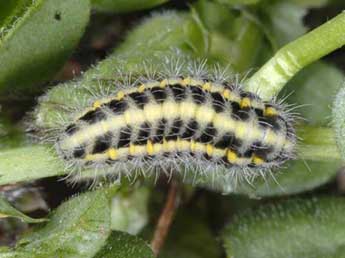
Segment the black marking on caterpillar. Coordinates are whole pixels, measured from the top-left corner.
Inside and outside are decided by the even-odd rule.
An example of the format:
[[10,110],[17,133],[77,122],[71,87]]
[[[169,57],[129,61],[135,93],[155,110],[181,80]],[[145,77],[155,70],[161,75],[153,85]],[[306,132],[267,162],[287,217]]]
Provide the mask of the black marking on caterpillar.
[[248,179],[265,174],[293,157],[296,141],[293,125],[293,120],[289,114],[283,110],[282,106],[274,102],[264,102],[255,94],[247,92],[228,82],[221,82],[207,78],[175,76],[136,84],[118,91],[108,96],[94,100],[90,106],[75,116],[56,141],[56,148],[61,157],[79,168],[98,168],[103,167],[112,168],[117,174],[124,170],[130,173],[135,170],[155,170],[171,168],[178,172],[190,170],[216,172],[221,170],[236,177]]

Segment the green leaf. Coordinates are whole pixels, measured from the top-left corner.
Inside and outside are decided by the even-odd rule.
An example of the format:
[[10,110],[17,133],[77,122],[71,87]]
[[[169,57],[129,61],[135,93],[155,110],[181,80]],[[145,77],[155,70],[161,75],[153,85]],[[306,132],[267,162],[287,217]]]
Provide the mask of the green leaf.
[[241,213],[236,216],[224,231],[223,237],[225,249],[228,257],[245,258],[279,258],[283,257],[300,258],[311,258],[320,257],[324,258],[339,257],[343,257],[344,253],[345,239],[345,217],[342,215],[345,208],[345,198],[327,197],[329,198],[314,198],[307,200],[293,200],[287,201],[274,205],[265,205],[246,213]]
[[328,125],[331,117],[331,106],[333,102],[334,96],[338,89],[343,85],[344,75],[342,71],[331,65],[320,61],[305,68],[294,78],[288,83],[282,95],[291,94],[287,100],[288,103],[299,105],[304,105],[296,110],[302,117],[306,119],[308,123],[316,125]]
[[37,145],[38,146],[31,146],[5,150],[0,150],[0,185],[17,182],[33,180],[35,179],[64,174],[64,167],[63,163],[57,156],[53,149],[49,149],[49,147]]
[[69,56],[81,37],[88,22],[90,10],[89,0],[63,0],[59,1],[51,0],[46,0],[26,1],[22,0],[12,4],[4,11],[7,16],[3,21],[0,37],[0,60],[2,64],[0,67],[0,92],[6,92],[13,89],[28,88],[34,85],[45,81],[55,74]]
[[135,236],[130,235],[126,233],[117,231],[113,231],[107,241],[106,245],[102,249],[94,258],[154,258],[153,254],[150,248],[144,241],[139,238]]
[[[261,20],[263,20],[266,27],[270,32],[274,39],[277,46],[280,47],[292,41],[306,33],[307,31],[303,23],[303,18],[307,11],[305,8],[302,8],[296,4],[288,1],[275,1],[275,3],[271,3],[263,6],[265,17]],[[267,22],[264,21],[268,18]]]
[[84,258],[93,257],[102,248],[111,232],[110,225],[110,201],[107,189],[104,189],[86,193],[71,199],[59,206],[50,219],[47,225],[28,235],[21,240],[16,247],[13,252],[1,252],[0,257],[41,258],[54,257],[65,258]]
[[38,223],[46,221],[46,219],[35,219],[28,216],[21,212],[15,208],[1,195],[0,196],[0,218],[13,217],[20,219],[25,222],[30,223]]
[[141,10],[152,8],[156,6],[160,5],[169,1],[170,0],[92,0],[92,7],[96,9],[101,11],[119,13],[123,13]]
[[263,42],[263,34],[260,28],[253,20],[248,17],[247,13],[241,10],[239,15],[237,10],[233,10],[229,8],[225,8],[222,4],[201,0],[195,6],[200,18],[209,30],[210,40],[210,50],[207,58],[218,64],[222,64],[224,66],[229,66],[233,69],[235,73],[240,73],[247,72],[254,64],[261,49],[261,46]]
[[336,142],[340,152],[341,157],[345,162],[345,88],[341,88],[337,94],[335,99],[333,105],[332,115],[334,131],[335,131]]
[[131,234],[138,234],[147,223],[148,221],[148,204],[150,191],[146,186],[136,187],[135,186],[133,190],[133,185],[131,185],[131,188],[126,191],[122,191],[113,197],[112,201],[111,226],[112,230],[116,230],[123,231],[127,232]]
[[255,197],[267,197],[287,195],[295,194],[311,190],[326,183],[335,178],[337,172],[341,165],[340,161],[333,162],[317,161],[304,161],[296,160],[288,163],[286,168],[281,169],[278,173],[271,176],[270,175],[265,179],[261,178],[261,177],[254,181],[252,186],[244,184],[236,190],[237,193],[244,194]]

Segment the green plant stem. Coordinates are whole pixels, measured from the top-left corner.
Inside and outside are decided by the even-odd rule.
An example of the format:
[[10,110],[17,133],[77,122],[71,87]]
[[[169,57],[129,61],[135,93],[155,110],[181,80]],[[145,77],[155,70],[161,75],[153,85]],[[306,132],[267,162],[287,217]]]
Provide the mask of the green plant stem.
[[267,100],[278,94],[287,82],[297,73],[303,68],[309,64],[317,60],[331,52],[345,45],[345,12],[343,12],[324,24],[280,49],[266,64],[250,78],[246,81],[245,85],[246,89],[252,92],[257,92],[263,99]]
[[297,135],[301,138],[301,142],[297,148],[297,155],[299,159],[307,160],[322,161],[336,161],[341,160],[341,158],[335,142],[334,132],[332,128],[326,128],[321,127],[317,128],[306,126],[302,126],[297,129]]

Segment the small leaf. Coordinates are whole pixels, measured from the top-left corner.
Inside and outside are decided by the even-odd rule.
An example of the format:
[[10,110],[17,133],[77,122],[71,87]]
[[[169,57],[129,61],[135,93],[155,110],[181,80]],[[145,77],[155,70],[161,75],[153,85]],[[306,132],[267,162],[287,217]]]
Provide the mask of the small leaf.
[[122,191],[113,197],[112,201],[111,226],[112,230],[116,230],[123,231],[127,232],[131,234],[138,234],[147,223],[148,221],[148,212],[147,208],[148,204],[150,191],[147,187],[143,186],[139,187],[133,187],[135,188],[128,191]]
[[13,217],[19,218],[20,219],[25,222],[30,223],[40,223],[46,221],[46,219],[35,219],[28,216],[18,210],[11,205],[4,197],[0,195],[0,218]]
[[45,177],[54,176],[64,174],[64,167],[63,163],[57,156],[55,152],[50,149],[46,146],[38,145],[34,146],[23,147],[11,149],[1,150],[0,153],[0,185],[24,181],[27,181]]
[[169,1],[170,0],[92,0],[92,7],[96,9],[97,10],[106,12],[123,13],[141,10],[152,8],[156,6],[160,5]]
[[21,240],[13,252],[0,253],[0,257],[41,258],[54,257],[65,258],[84,258],[93,257],[102,247],[105,243],[110,233],[110,200],[106,189],[86,193],[71,199],[59,206],[50,219],[47,225],[28,235]]
[[6,12],[8,16],[3,22],[3,26],[0,30],[0,59],[2,64],[0,67],[0,91],[2,92],[22,88],[29,88],[33,85],[46,81],[54,75],[72,52],[81,37],[88,22],[90,10],[89,0],[63,0],[59,1],[51,0],[38,0],[34,1],[30,0],[19,0],[10,2],[17,2],[16,6],[11,5]]
[[[264,22],[264,26],[269,30],[275,41],[277,47],[280,47],[292,41],[306,33],[307,31],[303,23],[303,18],[308,10],[288,1],[276,1],[276,3],[263,5],[264,12],[265,16],[262,20]],[[267,22],[264,20],[268,18]]]
[[139,238],[135,236],[130,235],[126,233],[117,231],[113,231],[107,241],[106,245],[102,248],[100,252],[98,252],[95,258],[154,258],[153,254],[150,248],[144,241]]
[[343,257],[344,253],[345,239],[345,217],[342,215],[345,208],[345,198],[328,197],[319,199],[315,198],[307,200],[298,200],[298,199],[287,201],[274,205],[265,205],[245,213],[238,214],[226,228],[223,235],[224,245],[228,257],[245,258],[279,258],[283,257],[290,258],[309,258],[320,257],[324,258],[339,257]]

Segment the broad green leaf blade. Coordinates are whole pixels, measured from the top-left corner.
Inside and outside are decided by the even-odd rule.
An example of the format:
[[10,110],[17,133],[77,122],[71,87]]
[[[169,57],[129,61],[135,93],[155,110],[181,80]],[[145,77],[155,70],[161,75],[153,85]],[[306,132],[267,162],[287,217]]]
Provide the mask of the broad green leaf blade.
[[92,7],[96,9],[97,10],[106,12],[123,13],[131,12],[141,10],[152,8],[156,6],[160,5],[169,1],[170,0],[92,0]]
[[318,257],[327,258],[344,257],[345,235],[345,217],[342,215],[345,208],[345,198],[328,197],[319,199],[299,200],[297,199],[283,202],[275,205],[265,205],[246,213],[241,213],[236,216],[224,231],[223,236],[224,245],[228,258],[279,258],[283,257],[290,258],[313,258]]
[[[12,19],[0,36],[0,61],[2,65],[0,67],[0,91],[5,92],[16,89],[24,88],[28,88],[38,83],[44,82],[54,75],[72,52],[83,33],[89,19],[90,7],[89,0],[63,0],[59,1],[51,0],[37,0],[35,1],[27,1],[24,11],[18,12],[14,10],[16,19]],[[17,8],[24,8],[19,3]]]
[[117,231],[113,231],[107,241],[106,245],[97,254],[94,258],[154,258],[153,254],[149,246],[144,241],[137,237],[123,232]]
[[23,147],[5,150],[0,150],[0,185],[24,181],[28,181],[36,179],[41,178],[52,176],[60,175],[64,173],[64,166],[62,161],[58,158],[56,154],[53,150],[46,146],[40,145],[33,146]]
[[93,257],[102,248],[111,232],[110,225],[110,202],[107,189],[103,189],[86,193],[73,198],[59,206],[50,219],[47,225],[28,235],[21,240],[13,252],[0,253],[0,257],[41,258],[54,257],[65,258],[84,258]]
[[345,160],[345,88],[341,88],[337,94],[333,104],[332,117],[336,140],[340,153],[342,159]]
[[147,186],[135,187],[132,185],[130,186],[135,189],[129,189],[126,191],[121,191],[116,195],[112,198],[111,215],[111,226],[112,230],[117,230],[127,232],[131,234],[138,234],[147,223],[149,214],[148,213],[148,204],[150,193],[150,191]]
[[303,105],[295,110],[297,112],[311,124],[318,125],[320,126],[329,124],[331,117],[331,108],[334,97],[339,88],[343,85],[344,79],[344,73],[336,67],[320,61],[302,70],[297,76],[288,83],[282,94],[283,95],[290,95],[287,100],[290,104]]
[[25,222],[30,223],[38,223],[46,221],[46,219],[35,219],[28,216],[21,212],[15,208],[1,195],[0,196],[0,218],[13,217],[20,219]]
[[[276,46],[280,47],[292,41],[301,36],[307,32],[307,30],[303,23],[303,18],[307,12],[307,8],[302,8],[296,4],[295,4],[290,1],[277,1],[274,3],[268,3],[262,7],[266,17],[262,19],[265,27],[269,30],[276,44]],[[264,21],[267,17],[268,22]]]
[[340,161],[333,162],[317,161],[292,161],[287,164],[287,168],[282,169],[279,173],[273,176],[269,176],[265,179],[259,178],[254,182],[252,186],[248,185],[244,185],[236,190],[236,193],[244,194],[255,197],[267,197],[287,195],[297,194],[303,192],[311,190],[324,184],[335,178],[337,172],[341,165]]

